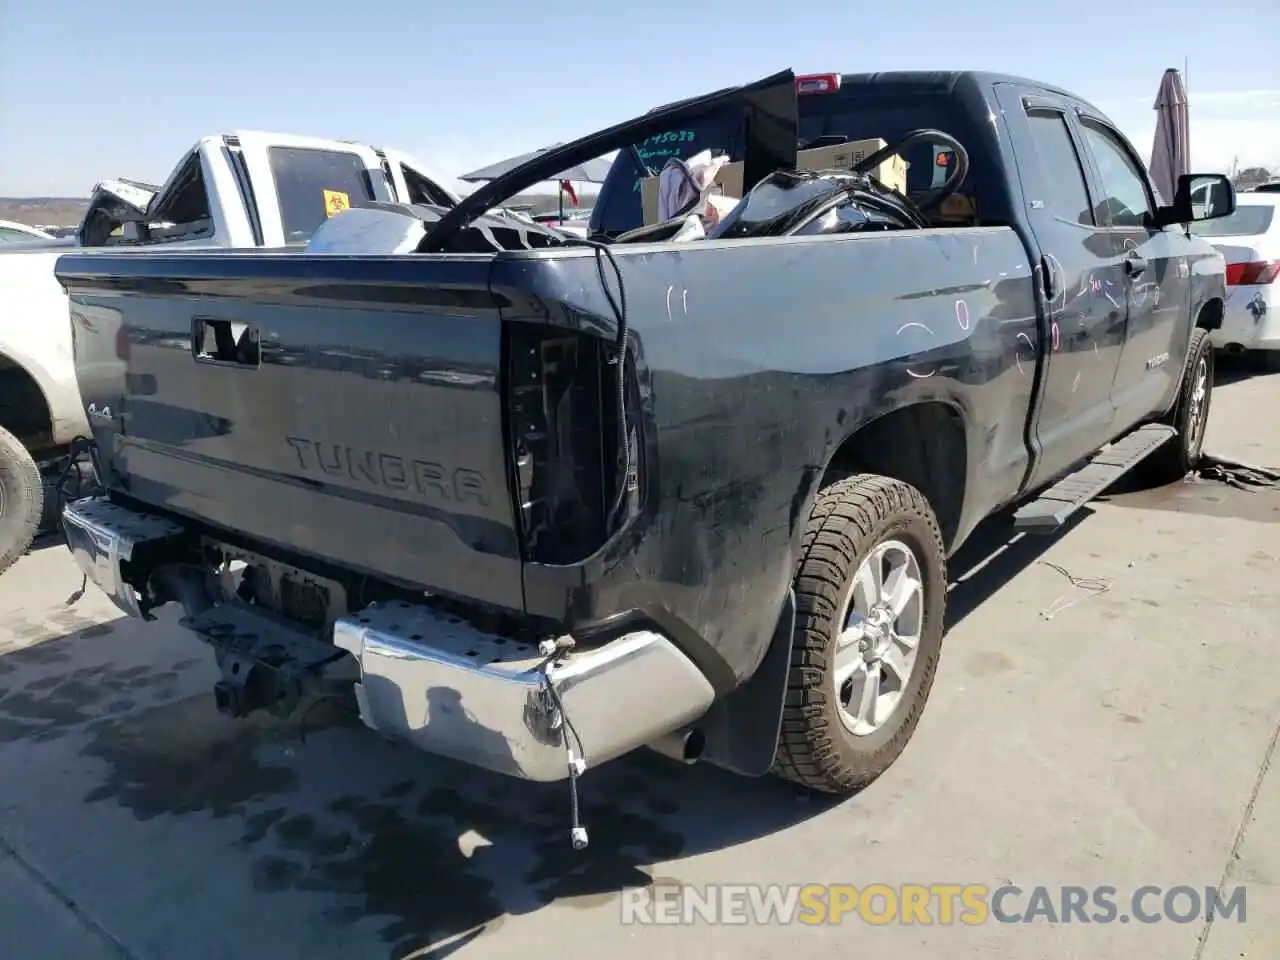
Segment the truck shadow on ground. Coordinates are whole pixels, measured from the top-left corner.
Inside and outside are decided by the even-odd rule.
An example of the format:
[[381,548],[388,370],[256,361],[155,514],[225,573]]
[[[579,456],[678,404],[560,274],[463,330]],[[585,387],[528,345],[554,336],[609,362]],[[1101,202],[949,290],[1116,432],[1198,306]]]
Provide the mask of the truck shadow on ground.
[[36,553],[54,547],[66,548],[66,541],[61,529],[55,526],[43,526],[28,549],[27,553]]
[[[1018,534],[1012,529],[1012,510],[1003,511],[983,521],[949,562],[948,629],[961,622],[1022,571],[1041,560],[1052,547],[1098,511],[1084,505],[1060,529],[1049,534]],[[1193,474],[1181,481],[1154,486],[1139,469],[1124,476],[1092,501],[1125,508],[1182,513],[1280,524],[1280,490],[1264,488],[1238,488],[1219,481],[1202,479]]]
[[1216,479],[1208,479],[1192,474],[1183,480],[1161,486],[1148,485],[1139,477],[1122,479],[1096,499],[1123,508],[1187,514],[1216,518],[1280,524],[1280,489],[1262,487],[1234,486]]
[[1086,506],[1077,511],[1060,529],[1050,534],[1036,534],[1016,533],[1012,527],[1012,510],[1002,511],[982,521],[948,563],[948,571],[950,582],[947,606],[947,626],[950,630],[990,599],[1016,576],[1038,561],[1057,543],[1095,512]]
[[1280,375],[1280,366],[1272,366],[1276,361],[1259,354],[1229,354],[1218,350],[1214,359],[1214,387],[1222,387],[1260,376]]
[[[164,630],[163,646],[146,642],[143,624],[117,619],[0,655],[0,749],[28,743],[34,751],[72,751],[86,781],[58,785],[57,790],[79,791],[85,819],[93,822],[98,805],[119,806],[147,825],[157,843],[182,842],[195,858],[231,843],[249,860],[252,890],[241,891],[246,905],[262,892],[291,891],[317,894],[319,921],[343,929],[345,939],[381,938],[389,957],[444,957],[502,924],[505,917],[547,908],[619,910],[622,890],[654,884],[654,865],[758,839],[824,812],[833,805],[771,777],[749,782],[710,767],[685,767],[644,751],[589,773],[581,782],[582,819],[590,831],[589,849],[575,853],[570,844],[570,798],[567,784],[535,784],[491,774],[384,740],[333,704],[321,702],[291,721],[226,719],[216,712],[210,689],[212,673],[196,640]],[[135,866],[118,863],[123,879]],[[240,955],[251,956],[255,945],[245,943]],[[151,648],[140,660],[136,642]]]

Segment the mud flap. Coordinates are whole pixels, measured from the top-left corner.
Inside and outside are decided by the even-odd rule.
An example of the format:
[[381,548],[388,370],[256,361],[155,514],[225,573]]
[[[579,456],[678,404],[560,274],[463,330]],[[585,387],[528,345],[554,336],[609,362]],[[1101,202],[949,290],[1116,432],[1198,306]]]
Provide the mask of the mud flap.
[[755,673],[744,683],[714,704],[701,725],[705,735],[705,746],[702,760],[744,776],[757,777],[769,773],[774,763],[791,664],[796,613],[794,589],[788,591],[769,647]]

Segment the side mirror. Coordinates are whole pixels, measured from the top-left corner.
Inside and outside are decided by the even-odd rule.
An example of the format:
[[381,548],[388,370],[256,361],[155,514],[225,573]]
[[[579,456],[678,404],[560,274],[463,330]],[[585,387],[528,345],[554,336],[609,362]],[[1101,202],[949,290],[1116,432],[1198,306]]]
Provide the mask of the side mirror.
[[1233,184],[1227,176],[1219,174],[1189,174],[1179,177],[1173,204],[1159,208],[1156,218],[1158,225],[1162,227],[1174,224],[1186,224],[1228,216],[1236,210],[1236,194]]

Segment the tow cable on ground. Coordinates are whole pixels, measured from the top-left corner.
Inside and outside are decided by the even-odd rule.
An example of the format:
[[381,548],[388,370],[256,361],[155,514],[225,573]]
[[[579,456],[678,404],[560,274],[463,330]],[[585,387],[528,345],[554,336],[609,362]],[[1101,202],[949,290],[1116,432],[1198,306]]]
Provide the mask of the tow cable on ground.
[[1234,487],[1252,492],[1258,489],[1271,489],[1280,488],[1280,470],[1253,465],[1208,454],[1204,454],[1195,472],[1197,478],[1222,482]]

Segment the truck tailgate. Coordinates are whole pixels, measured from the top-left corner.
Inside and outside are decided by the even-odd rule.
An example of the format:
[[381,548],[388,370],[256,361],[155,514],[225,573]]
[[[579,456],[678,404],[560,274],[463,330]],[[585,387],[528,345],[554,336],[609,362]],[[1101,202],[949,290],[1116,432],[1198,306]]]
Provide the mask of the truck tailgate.
[[203,252],[194,256],[77,254],[59,260],[57,275],[69,291],[78,378],[110,487],[137,500],[277,546],[431,590],[519,610],[523,606],[519,550],[504,441],[501,320],[488,288],[489,257],[389,258],[385,261],[294,254]]

